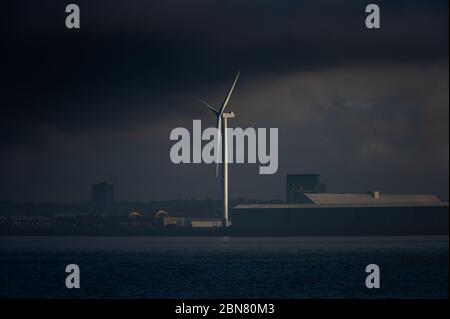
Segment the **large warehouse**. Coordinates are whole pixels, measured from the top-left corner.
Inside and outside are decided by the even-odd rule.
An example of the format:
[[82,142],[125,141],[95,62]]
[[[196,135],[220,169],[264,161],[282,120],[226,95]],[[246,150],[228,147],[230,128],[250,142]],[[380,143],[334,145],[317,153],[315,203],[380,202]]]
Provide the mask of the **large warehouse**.
[[448,235],[449,221],[448,203],[440,201],[435,195],[390,195],[373,192],[365,194],[340,194],[318,193],[305,193],[297,194],[298,203],[287,204],[241,205],[234,207],[232,214],[233,233],[253,235],[300,235],[304,236],[367,235]]

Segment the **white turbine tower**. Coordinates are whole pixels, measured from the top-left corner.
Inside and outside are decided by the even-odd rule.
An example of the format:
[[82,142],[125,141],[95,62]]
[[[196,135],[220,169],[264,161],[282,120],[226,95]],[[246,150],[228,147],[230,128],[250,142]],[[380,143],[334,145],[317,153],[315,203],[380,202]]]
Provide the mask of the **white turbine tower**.
[[[216,115],[217,119],[217,145],[216,152],[217,156],[216,161],[216,178],[218,177],[219,169],[219,154],[222,153],[222,180],[223,202],[223,221],[222,223],[224,227],[229,227],[228,202],[228,157],[227,128],[227,120],[235,117],[234,112],[230,112],[226,113],[224,111],[229,102],[231,96],[240,74],[240,70],[236,76],[232,85],[223,103],[219,110],[217,110],[213,107],[201,99],[200,101],[204,104]],[[219,151],[222,146],[222,152]],[[222,124],[222,118],[223,120],[223,127]]]

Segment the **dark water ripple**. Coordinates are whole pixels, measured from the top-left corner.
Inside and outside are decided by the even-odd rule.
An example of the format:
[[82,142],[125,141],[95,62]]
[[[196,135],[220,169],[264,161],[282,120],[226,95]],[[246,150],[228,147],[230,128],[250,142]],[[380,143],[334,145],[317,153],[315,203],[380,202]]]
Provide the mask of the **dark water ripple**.
[[[307,238],[170,238],[158,237],[150,238],[108,237],[0,237],[0,298],[448,298],[449,285],[448,270],[449,262],[448,237]],[[65,266],[73,262],[81,267],[81,288],[69,290],[65,286]],[[381,288],[369,290],[365,286],[365,266],[371,263],[379,264],[381,271]]]

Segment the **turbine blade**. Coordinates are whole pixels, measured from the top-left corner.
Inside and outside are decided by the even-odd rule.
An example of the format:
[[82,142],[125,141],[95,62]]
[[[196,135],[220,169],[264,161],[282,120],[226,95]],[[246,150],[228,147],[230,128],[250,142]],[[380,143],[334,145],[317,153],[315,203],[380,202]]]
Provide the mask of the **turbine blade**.
[[201,99],[198,99],[201,103],[207,106],[212,111],[217,115],[220,113],[213,107],[206,102]]
[[231,88],[228,93],[223,103],[221,108],[220,109],[219,114],[222,114],[229,101],[235,86],[239,77],[240,73],[240,71],[238,71],[238,72],[233,83]]
[[222,155],[222,141],[221,122],[221,118],[222,117],[218,116],[217,121],[217,140],[216,159],[216,178],[218,178],[219,174],[219,160]]

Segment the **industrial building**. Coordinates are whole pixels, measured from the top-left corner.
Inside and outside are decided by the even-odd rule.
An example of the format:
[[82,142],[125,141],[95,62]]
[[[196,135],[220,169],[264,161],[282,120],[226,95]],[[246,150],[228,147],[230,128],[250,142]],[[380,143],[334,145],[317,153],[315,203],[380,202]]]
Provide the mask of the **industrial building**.
[[158,210],[153,216],[153,225],[159,227],[172,227],[195,228],[211,228],[222,227],[222,219],[216,218],[202,218],[180,217],[174,217],[169,215],[166,211],[162,210]]
[[320,182],[320,174],[290,174],[286,176],[286,203],[296,203],[300,202],[299,196],[302,196],[303,193],[322,193],[326,191],[326,185]]
[[438,198],[432,195],[386,195],[379,192],[374,192],[366,194],[339,194],[317,193],[303,193],[298,197],[303,203],[289,204],[239,205],[234,208],[232,216],[233,230],[237,233],[249,233],[263,235],[339,236],[358,235],[364,236],[373,235],[448,235],[449,221],[448,203],[441,202]]
[[378,191],[361,194],[342,194],[324,193],[325,187],[321,182],[319,174],[303,174],[299,175],[286,175],[286,204],[247,204],[234,207],[232,213],[233,233],[245,235],[291,235],[312,236],[359,235],[363,236],[376,235],[448,235],[449,223],[449,207],[447,202],[443,202],[434,195],[412,195],[384,194]]
[[222,219],[206,218],[198,218],[176,217],[164,217],[163,224],[165,227],[169,226],[193,228],[211,228],[222,227]]

